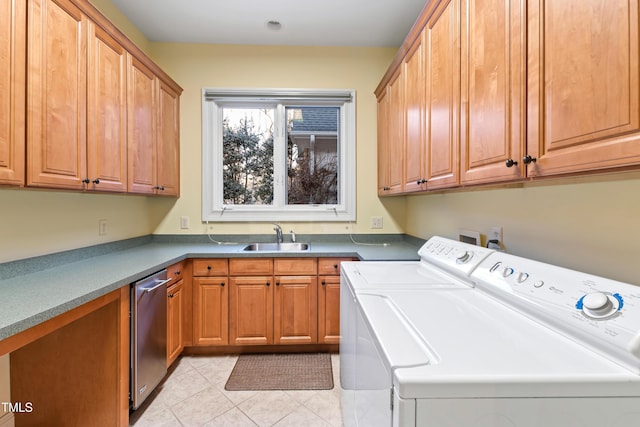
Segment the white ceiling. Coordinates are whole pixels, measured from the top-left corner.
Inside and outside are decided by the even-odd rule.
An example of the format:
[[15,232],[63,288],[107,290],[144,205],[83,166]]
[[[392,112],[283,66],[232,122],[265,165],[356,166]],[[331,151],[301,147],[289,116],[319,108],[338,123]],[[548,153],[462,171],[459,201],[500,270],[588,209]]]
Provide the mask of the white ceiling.
[[[151,41],[166,42],[233,44],[285,45],[399,47],[424,6],[430,0],[112,0],[113,4]],[[281,21],[281,29],[276,31],[267,28],[267,22],[271,20]]]

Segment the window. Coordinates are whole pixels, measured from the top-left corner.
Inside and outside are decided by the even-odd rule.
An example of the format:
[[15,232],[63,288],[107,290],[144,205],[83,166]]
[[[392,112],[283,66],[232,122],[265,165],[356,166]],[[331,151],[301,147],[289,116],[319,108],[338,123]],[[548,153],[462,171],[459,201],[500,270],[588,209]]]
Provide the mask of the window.
[[203,89],[203,221],[242,221],[246,220],[281,221],[349,221],[355,219],[355,93],[351,91],[307,90],[246,90]]

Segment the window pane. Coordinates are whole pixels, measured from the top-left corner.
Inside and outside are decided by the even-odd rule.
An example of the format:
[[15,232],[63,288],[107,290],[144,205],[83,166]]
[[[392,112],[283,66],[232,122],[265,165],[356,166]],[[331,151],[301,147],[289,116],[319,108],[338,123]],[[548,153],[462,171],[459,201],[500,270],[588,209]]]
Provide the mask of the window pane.
[[286,108],[287,126],[287,165],[288,169],[287,190],[287,204],[338,204],[338,171],[339,117],[340,107],[318,107],[300,106]]
[[269,205],[273,203],[273,135],[275,110],[260,108],[223,108],[223,194],[224,204],[247,205]]

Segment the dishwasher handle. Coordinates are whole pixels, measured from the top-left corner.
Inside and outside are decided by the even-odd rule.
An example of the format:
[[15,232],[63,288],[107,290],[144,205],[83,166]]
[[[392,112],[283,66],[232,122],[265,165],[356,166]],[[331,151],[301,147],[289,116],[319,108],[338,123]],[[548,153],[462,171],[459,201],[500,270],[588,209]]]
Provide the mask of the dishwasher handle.
[[171,278],[163,280],[162,280],[157,283],[156,285],[151,288],[144,288],[143,293],[150,293],[154,291],[172,280]]

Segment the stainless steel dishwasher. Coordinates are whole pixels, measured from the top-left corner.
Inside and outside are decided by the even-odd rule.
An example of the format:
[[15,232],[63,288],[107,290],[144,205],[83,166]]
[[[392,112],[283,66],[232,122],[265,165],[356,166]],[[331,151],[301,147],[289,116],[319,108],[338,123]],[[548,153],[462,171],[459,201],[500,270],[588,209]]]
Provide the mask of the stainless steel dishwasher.
[[131,377],[130,386],[131,408],[135,410],[141,405],[166,374],[167,317],[166,284],[172,279],[167,279],[167,271],[163,270],[134,283],[131,288]]

